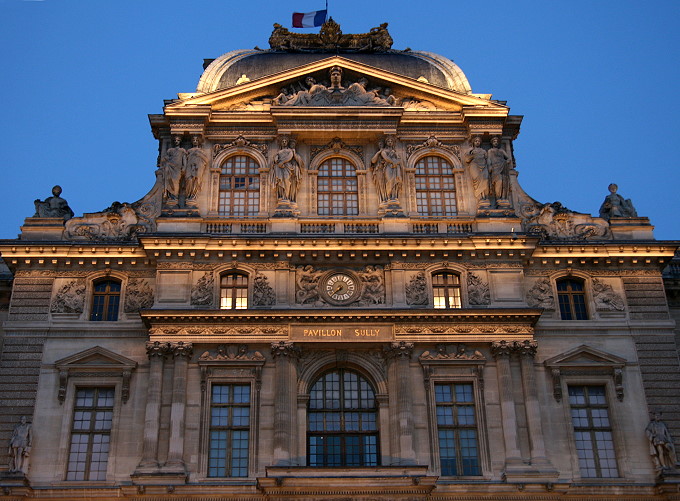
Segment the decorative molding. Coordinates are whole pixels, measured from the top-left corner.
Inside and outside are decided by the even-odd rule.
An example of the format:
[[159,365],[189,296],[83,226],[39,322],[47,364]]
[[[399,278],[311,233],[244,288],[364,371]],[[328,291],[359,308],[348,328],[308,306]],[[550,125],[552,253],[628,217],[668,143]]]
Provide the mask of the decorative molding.
[[300,347],[291,342],[285,341],[280,341],[276,342],[271,342],[271,353],[273,358],[286,357],[297,360],[301,357],[302,351]]
[[428,291],[426,278],[424,272],[421,271],[411,278],[411,280],[405,286],[406,302],[408,305],[421,306],[428,304]]
[[406,148],[407,154],[409,157],[414,153],[422,149],[426,149],[433,150],[439,148],[450,152],[454,154],[460,161],[460,155],[461,153],[459,145],[447,145],[443,143],[436,138],[434,134],[431,134],[423,143],[416,145],[407,145]]
[[598,311],[625,311],[625,304],[623,298],[612,289],[611,285],[607,284],[596,278],[592,278],[592,289],[594,302]]
[[244,361],[248,362],[259,361],[264,362],[265,358],[259,351],[250,351],[247,344],[241,344],[237,345],[233,344],[221,344],[214,350],[205,351],[198,359],[199,362],[223,362]]
[[[435,360],[486,360],[483,354],[479,350],[468,351],[466,345],[462,343],[452,344],[445,343],[443,344],[437,344],[435,348],[435,354],[425,350],[419,357],[420,362]],[[456,346],[452,353],[447,349],[451,346]]]
[[214,144],[212,150],[214,159],[221,151],[232,148],[253,148],[261,152],[265,156],[267,156],[268,150],[268,145],[266,144],[254,143],[246,139],[243,135],[239,135],[235,140],[230,143],[224,144]]
[[269,284],[267,277],[257,272],[253,281],[253,306],[270,306],[276,304],[276,298],[274,290]]
[[389,345],[384,347],[383,352],[386,359],[394,359],[398,358],[405,359],[410,359],[415,345],[411,342],[400,341],[396,342],[392,342]]
[[125,298],[124,313],[131,313],[138,312],[139,310],[152,307],[154,303],[154,292],[147,280],[138,278],[132,278],[128,280],[125,290]]
[[459,335],[463,334],[470,335],[482,334],[489,335],[503,335],[507,334],[516,335],[524,335],[533,336],[534,332],[534,328],[529,325],[498,323],[484,323],[457,323],[452,325],[444,324],[403,324],[395,326],[395,335],[402,335],[414,334],[427,335]]
[[535,282],[533,286],[526,292],[526,302],[530,307],[541,308],[548,310],[555,310],[555,301],[551,279],[544,278]]
[[212,272],[206,272],[196,283],[191,290],[191,304],[198,306],[212,306],[214,302],[214,277]]
[[470,272],[467,275],[467,287],[468,303],[471,305],[486,305],[490,304],[490,294],[488,282],[484,282],[479,276],[474,273]]
[[85,280],[81,279],[72,280],[61,286],[53,298],[50,309],[50,313],[75,313],[79,314],[83,312],[86,287]]
[[330,142],[325,145],[319,146],[311,146],[310,153],[310,162],[319,154],[327,150],[331,150],[337,153],[343,150],[351,151],[357,155],[361,158],[363,158],[363,146],[356,146],[348,145],[338,137],[334,137]]

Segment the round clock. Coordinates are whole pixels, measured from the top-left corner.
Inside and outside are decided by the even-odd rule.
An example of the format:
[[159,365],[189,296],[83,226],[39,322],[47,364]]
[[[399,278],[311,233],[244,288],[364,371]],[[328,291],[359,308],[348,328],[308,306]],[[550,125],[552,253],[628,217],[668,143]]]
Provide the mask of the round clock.
[[324,276],[321,282],[321,294],[328,303],[335,305],[346,305],[351,303],[358,299],[360,295],[360,283],[358,279],[354,274],[344,271],[331,271]]

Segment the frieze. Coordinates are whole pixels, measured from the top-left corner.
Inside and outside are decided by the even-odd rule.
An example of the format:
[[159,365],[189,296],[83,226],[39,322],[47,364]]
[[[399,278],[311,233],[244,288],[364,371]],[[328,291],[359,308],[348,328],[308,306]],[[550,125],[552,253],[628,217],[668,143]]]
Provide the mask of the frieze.
[[309,120],[299,121],[291,121],[281,120],[279,123],[280,128],[299,130],[337,130],[340,122],[344,128],[348,128],[362,130],[384,129],[386,125],[386,120],[342,120],[338,119],[333,121],[313,121]]
[[409,157],[414,153],[422,149],[433,149],[437,148],[449,151],[455,155],[460,159],[460,145],[447,145],[443,143],[436,138],[434,134],[431,134],[423,143],[416,145],[407,145],[406,150]]
[[220,345],[214,350],[210,350],[206,351],[199,357],[199,361],[264,361],[265,357],[258,351],[250,351],[248,345],[244,344],[236,345],[232,344]]
[[250,137],[257,136],[258,139],[269,136],[273,138],[277,133],[276,128],[270,127],[253,127],[236,130],[229,127],[224,127],[210,126],[206,132],[206,136],[211,137],[225,137],[228,139],[233,138],[234,134],[241,136],[248,136]]
[[266,156],[268,151],[268,145],[266,144],[254,143],[246,139],[243,135],[239,135],[235,140],[230,143],[224,144],[213,144],[213,158],[217,156],[221,151],[231,148],[253,148],[259,151]]
[[85,280],[80,279],[73,280],[61,286],[57,292],[52,302],[50,309],[51,313],[82,313],[84,308],[85,288]]
[[314,158],[320,153],[327,150],[331,150],[337,153],[343,150],[351,151],[356,154],[363,159],[363,146],[354,146],[348,145],[338,137],[331,140],[328,144],[321,146],[311,146],[310,161]]
[[477,350],[467,350],[466,344],[458,343],[452,353],[449,352],[448,347],[454,345],[444,344],[438,344],[435,348],[435,352],[426,351],[421,354],[419,358],[421,361],[434,360],[485,360],[484,354]]
[[157,262],[157,270],[181,270],[185,271],[193,269],[193,264],[190,262],[172,262],[167,261],[163,262]]
[[[46,277],[51,278],[64,278],[87,277],[94,275],[92,270],[18,270],[15,274],[16,278]],[[125,275],[129,277],[142,278],[150,279],[155,277],[155,270],[125,270]]]
[[[594,277],[616,277],[639,276],[646,276],[661,277],[661,273],[656,269],[633,269],[629,270],[623,269],[609,269],[605,267],[601,268],[587,268],[579,267],[579,271],[586,273]],[[564,271],[564,267],[554,266],[546,266],[539,269],[529,269],[525,270],[525,276],[543,276],[547,277],[559,271]]]
[[[490,269],[521,269],[525,267],[522,264],[517,262],[489,262],[485,261],[484,263],[473,263],[469,262],[457,263],[455,264],[460,265],[467,269],[475,269],[479,270]],[[448,262],[444,265],[448,268]]]
[[252,264],[252,266],[255,270],[262,271],[270,271],[275,270],[286,269],[295,270],[295,265],[291,265],[286,262],[280,263],[282,262],[269,262],[267,263],[260,263]]
[[187,328],[181,327],[163,326],[151,328],[149,332],[151,337],[173,337],[190,338],[194,339],[199,338],[211,338],[217,336],[228,338],[253,337],[272,336],[277,337],[288,336],[288,326],[278,326],[266,325],[248,324],[222,327],[216,326],[200,326]]
[[521,335],[533,335],[534,331],[533,327],[524,325],[516,325],[485,323],[462,323],[454,325],[414,324],[411,325],[405,324],[395,326],[395,335],[481,335],[498,334]]

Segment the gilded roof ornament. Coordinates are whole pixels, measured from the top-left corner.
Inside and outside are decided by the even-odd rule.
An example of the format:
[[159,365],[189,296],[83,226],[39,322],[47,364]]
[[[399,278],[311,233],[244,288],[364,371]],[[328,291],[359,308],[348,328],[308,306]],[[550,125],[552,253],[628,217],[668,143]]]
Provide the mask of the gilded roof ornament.
[[378,27],[371,28],[370,33],[358,34],[343,34],[339,24],[330,18],[321,27],[319,34],[295,33],[277,23],[274,24],[274,29],[269,39],[270,49],[291,52],[366,52],[370,53],[390,51],[393,41],[387,29],[387,23],[383,23]]

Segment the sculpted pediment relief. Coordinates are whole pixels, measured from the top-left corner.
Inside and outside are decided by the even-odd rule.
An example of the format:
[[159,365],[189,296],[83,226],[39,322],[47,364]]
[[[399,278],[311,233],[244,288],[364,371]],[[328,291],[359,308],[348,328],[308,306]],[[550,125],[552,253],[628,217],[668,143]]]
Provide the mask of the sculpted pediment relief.
[[213,111],[269,111],[283,106],[330,107],[344,106],[361,107],[401,107],[408,111],[433,111],[438,110],[459,111],[466,107],[495,109],[499,115],[507,115],[508,108],[490,100],[441,88],[422,81],[396,74],[338,56],[334,56],[279,73],[250,81],[245,81],[240,85],[198,96],[191,94],[186,98],[166,106],[166,113],[192,106],[211,106]]

